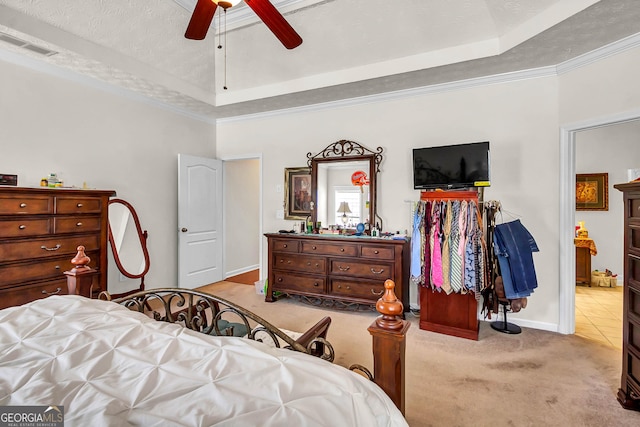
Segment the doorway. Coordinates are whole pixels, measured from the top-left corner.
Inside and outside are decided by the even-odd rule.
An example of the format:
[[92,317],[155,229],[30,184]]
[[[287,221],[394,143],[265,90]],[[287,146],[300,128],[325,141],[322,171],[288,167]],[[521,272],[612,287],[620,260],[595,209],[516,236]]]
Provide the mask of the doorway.
[[253,284],[262,277],[262,165],[261,155],[249,155],[239,157],[223,158],[224,206],[224,279],[236,278],[239,283]]
[[[640,119],[640,111],[634,111],[613,116],[594,119],[579,123],[568,125],[561,128],[560,149],[560,224],[559,228],[560,236],[560,278],[559,314],[558,333],[571,334],[575,333],[575,316],[576,312],[575,303],[576,294],[575,283],[575,250],[573,240],[574,229],[576,221],[575,203],[576,143],[581,132],[627,123]],[[611,141],[604,141],[605,146]],[[621,225],[617,230],[622,230]]]

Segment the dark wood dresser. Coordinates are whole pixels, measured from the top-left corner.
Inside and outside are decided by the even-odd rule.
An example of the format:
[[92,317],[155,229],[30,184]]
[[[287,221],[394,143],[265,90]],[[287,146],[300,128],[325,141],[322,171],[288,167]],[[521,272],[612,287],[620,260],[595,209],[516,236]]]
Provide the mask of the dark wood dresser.
[[624,408],[636,410],[640,410],[640,182],[613,185],[615,188],[623,192],[624,208],[624,291],[623,314],[623,338],[621,386],[618,392],[617,399]]
[[385,280],[390,279],[394,281],[396,294],[401,299],[405,311],[409,311],[409,240],[394,240],[386,238],[353,237],[330,235],[278,234],[266,234],[268,241],[268,285],[264,300],[274,302],[273,291],[294,295],[299,295],[328,307],[345,308],[357,308],[361,305],[372,307],[383,293]]
[[0,186],[0,308],[18,305],[51,295],[67,293],[67,281],[63,272],[73,267],[70,261],[75,255],[78,245],[85,246],[87,255],[91,258],[90,266],[98,270],[93,286],[95,291],[107,289],[107,237],[109,197],[115,195],[115,191],[69,189],[6,187]]

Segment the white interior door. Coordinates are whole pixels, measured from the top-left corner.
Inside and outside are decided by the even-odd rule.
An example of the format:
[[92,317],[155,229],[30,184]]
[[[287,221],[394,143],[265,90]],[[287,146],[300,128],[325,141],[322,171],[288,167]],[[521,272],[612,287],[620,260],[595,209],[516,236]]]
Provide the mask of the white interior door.
[[183,154],[179,154],[178,201],[178,238],[179,244],[178,287],[191,289],[223,280],[223,244],[222,161],[215,159],[197,157]]

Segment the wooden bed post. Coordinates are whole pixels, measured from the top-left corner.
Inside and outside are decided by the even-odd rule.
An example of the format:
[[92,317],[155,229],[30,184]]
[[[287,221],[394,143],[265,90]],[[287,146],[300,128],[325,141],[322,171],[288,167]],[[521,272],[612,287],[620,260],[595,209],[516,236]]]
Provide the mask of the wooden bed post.
[[77,246],[78,251],[76,255],[70,262],[75,266],[69,271],[65,271],[64,273],[67,277],[68,295],[80,295],[91,299],[94,277],[98,271],[87,266],[91,259],[85,254],[85,246]]
[[385,280],[385,293],[376,304],[376,309],[381,314],[368,329],[373,338],[374,376],[374,382],[382,388],[404,415],[405,411],[405,355],[406,333],[410,326],[410,322],[402,320],[403,306],[394,293],[395,283],[391,280]]

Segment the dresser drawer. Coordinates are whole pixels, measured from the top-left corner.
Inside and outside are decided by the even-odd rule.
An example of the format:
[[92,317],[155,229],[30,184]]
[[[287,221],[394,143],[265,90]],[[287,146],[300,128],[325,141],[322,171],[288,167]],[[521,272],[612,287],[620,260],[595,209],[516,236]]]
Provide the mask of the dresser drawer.
[[326,294],[326,283],[324,277],[314,277],[287,273],[276,271],[274,274],[274,281],[272,285],[271,284],[272,290],[281,290],[285,292],[289,291],[306,293],[311,294]]
[[310,253],[322,255],[329,255],[352,256],[358,256],[358,245],[332,242],[334,243],[310,242],[303,241],[301,253]]
[[333,295],[344,296],[349,296],[376,301],[381,297],[384,292],[384,282],[382,281],[377,282],[375,281],[362,282],[338,279],[331,279],[329,293]]
[[[0,265],[0,288],[4,287],[13,286],[20,283],[31,282],[38,280],[62,278],[66,277],[62,272],[70,270],[74,267],[71,263],[72,256],[66,255],[62,257],[50,258],[46,258],[37,262],[29,262],[8,264]],[[95,269],[99,269],[99,257],[97,252],[88,252],[87,254],[91,259],[90,266]]]
[[49,234],[51,231],[51,220],[48,218],[28,219],[13,219],[0,221],[0,238],[26,237]]
[[629,250],[633,250],[640,251],[640,227],[638,226],[631,226],[631,224],[628,228],[629,236]]
[[383,281],[389,279],[395,280],[393,267],[391,264],[383,263],[376,263],[360,262],[357,260],[339,259],[330,260],[330,274],[337,275],[365,278]]
[[67,233],[90,232],[98,232],[101,228],[101,221],[100,217],[77,217],[73,218],[54,218],[54,233]]
[[631,218],[640,218],[640,198],[636,198],[634,199],[630,199],[629,202],[629,209],[628,216]]
[[365,258],[381,259],[388,260],[393,260],[395,256],[395,252],[393,247],[363,245],[361,248],[361,256]]
[[16,241],[8,241],[0,244],[0,258],[3,262],[16,261],[32,258],[54,257],[63,254],[72,254],[70,260],[77,251],[77,247],[81,245],[85,246],[86,252],[100,249],[100,236],[96,234],[83,235],[66,237],[54,237],[39,239]]
[[88,197],[83,198],[81,197],[71,197],[57,196],[55,204],[56,208],[55,210],[56,214],[69,214],[92,213],[100,213],[102,210],[102,203],[101,199]]
[[299,242],[295,240],[281,239],[273,239],[273,251],[282,252],[291,252],[296,253],[298,252]]
[[305,272],[319,274],[325,274],[326,270],[326,258],[307,256],[295,254],[278,253],[273,255],[275,256],[273,267],[281,270]]
[[12,215],[17,214],[21,215],[38,214],[49,214],[53,213],[53,198],[48,196],[26,195],[2,195],[0,198],[0,215]]
[[63,275],[62,278],[35,284],[11,288],[0,290],[0,309],[6,308],[12,306],[20,305],[39,299],[45,298],[51,295],[66,295],[68,291],[66,279]]
[[628,280],[632,282],[640,283],[640,257],[630,254],[628,254],[628,276],[629,274]]

